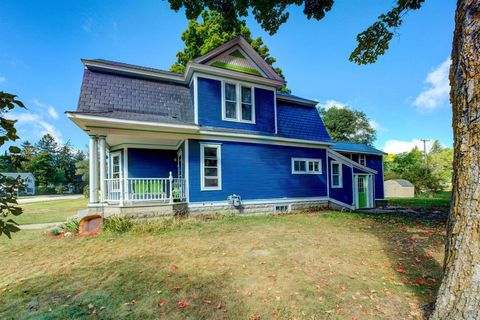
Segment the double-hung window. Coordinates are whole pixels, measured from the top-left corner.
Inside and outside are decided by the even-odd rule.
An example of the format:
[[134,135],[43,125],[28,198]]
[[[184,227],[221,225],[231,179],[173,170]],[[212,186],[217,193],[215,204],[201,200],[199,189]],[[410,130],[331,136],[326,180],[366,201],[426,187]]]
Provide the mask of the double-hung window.
[[331,161],[331,184],[332,188],[341,188],[343,187],[342,170],[341,164],[338,162]]
[[201,190],[221,190],[221,144],[201,144]]
[[237,83],[223,82],[222,120],[250,123],[255,123],[254,89],[253,87],[244,85]]
[[366,155],[364,154],[359,154],[359,164],[365,166],[366,166]]
[[312,159],[296,158],[292,158],[292,173],[295,174],[322,174],[321,161],[320,159]]

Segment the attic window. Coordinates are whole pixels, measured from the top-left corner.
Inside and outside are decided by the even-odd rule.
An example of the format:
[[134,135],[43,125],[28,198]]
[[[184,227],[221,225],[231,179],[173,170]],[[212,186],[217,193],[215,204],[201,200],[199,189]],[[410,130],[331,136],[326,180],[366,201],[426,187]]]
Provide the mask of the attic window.
[[359,157],[359,164],[365,166],[366,166],[366,155],[364,154],[360,154]]
[[239,83],[223,82],[222,91],[222,120],[249,123],[255,123],[254,89],[253,87],[240,84]]

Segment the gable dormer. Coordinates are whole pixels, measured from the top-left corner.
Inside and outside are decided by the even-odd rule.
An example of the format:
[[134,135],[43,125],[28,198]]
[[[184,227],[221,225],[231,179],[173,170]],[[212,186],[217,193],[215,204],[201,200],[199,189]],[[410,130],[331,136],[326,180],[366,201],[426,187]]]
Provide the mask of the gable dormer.
[[242,36],[238,36],[233,39],[212,50],[206,54],[193,60],[189,65],[194,68],[199,65],[209,66],[214,68],[237,72],[238,76],[242,78],[242,74],[258,77],[257,81],[265,82],[261,80],[270,80],[270,84],[278,89],[282,87],[285,82],[273,69]]
[[191,73],[193,80],[195,119],[198,124],[207,128],[218,128],[242,130],[272,134],[276,134],[276,112],[275,107],[276,91],[284,85],[284,81],[273,69],[250,45],[243,37],[239,36],[231,40],[202,56],[195,59],[188,64],[186,74]]

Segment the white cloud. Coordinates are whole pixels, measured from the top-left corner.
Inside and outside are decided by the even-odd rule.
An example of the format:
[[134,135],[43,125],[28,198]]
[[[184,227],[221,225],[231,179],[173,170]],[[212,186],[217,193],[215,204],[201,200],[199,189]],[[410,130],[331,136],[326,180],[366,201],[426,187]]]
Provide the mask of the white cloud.
[[369,120],[369,122],[370,126],[378,132],[384,132],[388,131],[388,129],[380,125],[377,121],[373,120]]
[[327,110],[333,107],[336,107],[340,109],[346,108],[348,105],[344,103],[337,101],[333,99],[329,99],[331,100],[328,100],[324,103],[319,102],[318,106]]
[[46,110],[50,117],[51,117],[54,119],[58,119],[59,117],[59,115],[55,108],[53,106],[42,103],[38,100],[37,99],[33,99],[33,104],[42,109]]
[[16,126],[19,128],[20,134],[22,138],[26,135],[34,135],[38,139],[47,133],[53,136],[58,142],[62,142],[62,133],[52,124],[46,121],[38,114],[34,114],[28,111],[23,113],[11,113],[6,115],[7,119],[17,120]]
[[7,80],[4,76],[0,75],[0,83],[6,82],[6,80]]
[[448,101],[450,89],[449,79],[448,79],[450,64],[451,66],[451,60],[452,59],[448,58],[427,75],[425,82],[428,83],[428,87],[419,94],[415,99],[414,104],[419,110],[424,111],[431,111],[443,105]]
[[[408,152],[412,150],[412,149],[416,147],[420,150],[423,151],[424,146],[422,141],[419,139],[414,139],[410,141],[394,140],[390,140],[386,141],[384,147],[383,146],[383,151],[390,154],[396,154],[404,152]],[[429,151],[433,144],[434,140],[431,140],[426,142],[426,146],[427,152]]]

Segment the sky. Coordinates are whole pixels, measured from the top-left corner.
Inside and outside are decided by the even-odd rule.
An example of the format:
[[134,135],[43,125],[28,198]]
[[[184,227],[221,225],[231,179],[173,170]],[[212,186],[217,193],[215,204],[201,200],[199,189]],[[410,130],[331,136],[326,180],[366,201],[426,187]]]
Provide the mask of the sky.
[[[293,94],[318,101],[324,107],[335,105],[364,111],[377,131],[376,147],[390,153],[409,151],[414,146],[422,146],[420,139],[438,140],[445,146],[452,147],[451,108],[448,98],[449,89],[448,76],[454,24],[455,0],[427,0],[420,10],[409,13],[391,43],[390,48],[374,65],[360,66],[348,61],[349,54],[356,46],[355,36],[374,22],[379,15],[389,10],[395,1],[366,0],[362,1],[337,1],[322,21],[306,19],[300,7],[289,7],[290,18],[275,35],[271,36],[263,30],[251,16],[246,19],[254,37],[261,36],[277,61],[275,65],[281,67]],[[16,94],[29,108],[25,111],[14,111],[10,116],[18,120],[20,139],[35,142],[45,133],[50,133],[62,143],[70,142],[75,148],[86,149],[87,137],[63,112],[76,110],[83,72],[82,58],[100,58],[168,70],[175,61],[175,53],[184,47],[180,36],[188,24],[184,13],[171,11],[167,2],[159,0],[46,1],[2,0],[0,17],[0,90]]]

